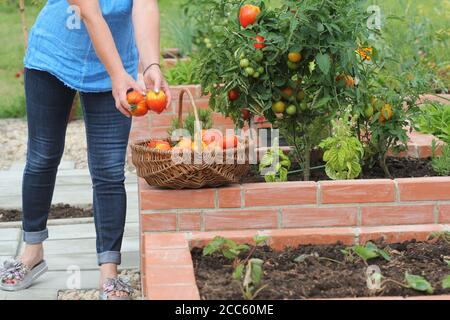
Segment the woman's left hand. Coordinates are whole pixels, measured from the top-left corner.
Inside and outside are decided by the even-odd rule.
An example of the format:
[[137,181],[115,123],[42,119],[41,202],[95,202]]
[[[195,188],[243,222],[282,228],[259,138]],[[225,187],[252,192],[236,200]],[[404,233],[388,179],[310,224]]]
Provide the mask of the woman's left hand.
[[171,101],[171,95],[170,91],[169,86],[162,73],[159,67],[160,66],[154,65],[147,70],[143,76],[144,78],[144,82],[147,90],[152,90],[157,93],[161,90],[163,90],[167,98],[167,105],[170,105]]

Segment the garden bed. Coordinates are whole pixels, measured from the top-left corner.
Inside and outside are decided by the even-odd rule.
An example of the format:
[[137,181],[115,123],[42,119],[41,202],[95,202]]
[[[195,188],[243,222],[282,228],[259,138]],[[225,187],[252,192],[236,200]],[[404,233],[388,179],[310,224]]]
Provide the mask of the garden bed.
[[[368,289],[366,272],[368,263],[361,259],[350,261],[342,251],[349,247],[342,244],[326,245],[305,245],[294,248],[287,248],[282,251],[275,251],[267,246],[257,248],[252,257],[264,260],[263,268],[264,272],[262,284],[267,286],[258,294],[257,299],[281,300],[288,299],[333,298],[381,296],[421,296],[423,292],[403,287],[399,283],[404,284],[405,272],[425,277],[434,289],[434,294],[450,294],[450,289],[443,289],[441,283],[444,278],[450,274],[450,266],[445,262],[443,257],[450,254],[450,242],[442,240],[435,242],[417,242],[413,240],[388,245],[382,244],[378,246],[388,252],[391,257],[391,261],[387,261],[382,258],[371,259],[369,264],[379,266],[382,275],[390,280],[384,280],[383,289],[376,291]],[[242,299],[242,292],[238,282],[231,277],[233,271],[229,260],[218,254],[210,256],[203,256],[201,248],[193,248],[192,255],[195,274],[201,298],[205,300],[221,299],[228,300]],[[240,257],[244,259],[245,254]]]
[[[49,213],[49,219],[58,219],[75,218],[79,218],[92,217],[93,213],[92,208],[86,208],[74,207],[67,204],[58,204],[52,206]],[[0,223],[3,222],[22,221],[22,213],[20,210],[10,209],[0,209]]]

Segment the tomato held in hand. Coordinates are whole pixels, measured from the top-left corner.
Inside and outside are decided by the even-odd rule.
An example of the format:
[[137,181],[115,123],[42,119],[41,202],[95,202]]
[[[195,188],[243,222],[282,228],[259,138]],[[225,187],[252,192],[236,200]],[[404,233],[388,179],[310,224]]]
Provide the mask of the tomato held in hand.
[[159,114],[163,112],[166,107],[167,103],[167,98],[164,92],[160,91],[157,93],[152,90],[150,90],[147,94],[146,100],[147,106],[149,109]]
[[136,105],[138,104],[145,99],[144,95],[134,90],[127,93],[127,100],[128,104],[132,105]]
[[245,28],[250,25],[254,24],[256,22],[258,14],[261,12],[260,7],[248,4],[247,4],[245,5],[244,5],[240,8],[239,19],[241,26]]
[[148,112],[148,108],[145,100],[141,100],[138,104],[131,104],[130,114],[135,117],[140,117],[146,115]]

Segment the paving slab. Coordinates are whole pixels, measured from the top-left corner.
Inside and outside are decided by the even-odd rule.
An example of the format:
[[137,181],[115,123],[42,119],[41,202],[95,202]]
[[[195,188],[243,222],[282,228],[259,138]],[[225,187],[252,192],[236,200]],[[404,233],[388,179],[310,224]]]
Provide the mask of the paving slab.
[[[54,240],[44,241],[44,249],[47,254],[64,254],[69,253],[73,254],[84,253],[96,253],[96,244],[95,238],[87,238],[85,239],[74,239]],[[139,251],[139,237],[127,237],[123,239],[122,248],[122,252],[131,251]]]
[[19,240],[20,235],[21,231],[20,228],[9,228],[3,229],[4,228],[0,229],[0,241],[15,241]]
[[[95,227],[93,223],[89,223],[87,224],[74,224],[51,226],[48,227],[49,231],[49,240],[75,239],[92,238],[96,238]],[[125,226],[125,237],[137,237],[139,234],[139,227],[138,223],[127,223]]]
[[0,241],[0,256],[15,256],[17,251],[18,243],[17,239],[16,241]]
[[56,290],[97,288],[99,281],[99,270],[81,270],[75,266],[69,271],[50,271],[41,277],[32,285],[31,289],[52,289]]
[[56,300],[57,296],[58,290],[53,289],[29,288],[29,289],[16,292],[10,292],[0,291],[0,300]]
[[[71,266],[79,266],[83,270],[98,270],[97,257],[96,253],[90,253],[86,254],[68,254],[46,255],[45,258],[49,267],[49,270],[54,271],[66,271]],[[139,269],[139,255],[140,257],[139,251],[133,251],[131,252],[122,252],[122,263],[119,267],[119,269]]]

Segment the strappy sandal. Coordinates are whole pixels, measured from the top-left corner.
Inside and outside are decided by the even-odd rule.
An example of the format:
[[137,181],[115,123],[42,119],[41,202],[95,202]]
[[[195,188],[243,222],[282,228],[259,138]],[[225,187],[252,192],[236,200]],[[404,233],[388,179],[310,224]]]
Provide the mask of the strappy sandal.
[[16,291],[25,289],[29,287],[33,282],[47,271],[48,267],[44,259],[30,270],[26,265],[21,262],[16,260],[8,260],[3,262],[3,267],[0,267],[0,289],[7,291]]
[[[99,300],[131,300],[132,288],[128,277],[120,276],[114,278],[107,278],[100,291]],[[122,292],[128,294],[124,296],[117,296],[113,294],[117,291]]]

